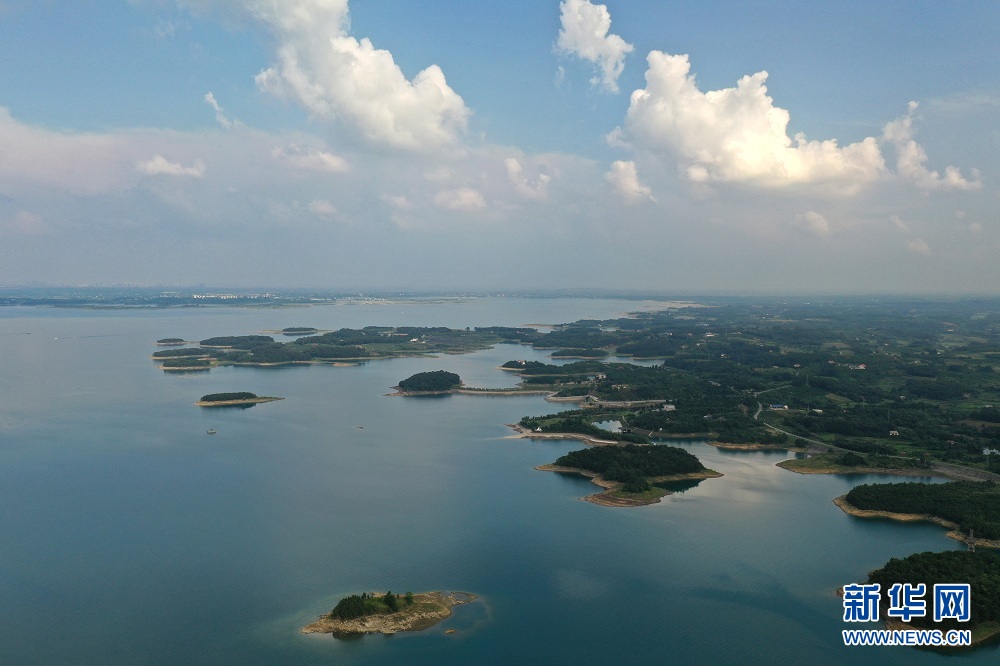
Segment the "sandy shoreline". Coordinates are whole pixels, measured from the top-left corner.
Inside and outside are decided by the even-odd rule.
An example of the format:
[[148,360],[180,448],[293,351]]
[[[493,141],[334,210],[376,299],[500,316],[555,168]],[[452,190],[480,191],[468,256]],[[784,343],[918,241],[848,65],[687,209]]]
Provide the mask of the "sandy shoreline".
[[[833,499],[833,503],[846,513],[853,516],[864,518],[884,518],[904,522],[931,522],[947,529],[946,536],[969,545],[968,536],[959,531],[959,525],[940,517],[928,514],[908,514],[876,510],[864,510],[851,505],[846,499],[846,494]],[[1000,540],[993,540],[974,538],[974,545],[1000,549]]]
[[856,467],[836,466],[810,468],[806,467],[796,467],[795,463],[799,460],[794,458],[776,463],[777,466],[788,471],[803,474],[869,474],[897,476],[926,477],[933,477],[962,480],[941,470],[918,468],[877,468],[860,466]]
[[514,439],[524,438],[535,439],[568,439],[581,441],[588,445],[595,446],[606,446],[611,445],[620,446],[628,443],[614,440],[607,440],[599,439],[589,435],[573,433],[557,433],[535,432],[518,424],[505,424],[509,427],[515,430],[517,434],[507,436],[507,438]]

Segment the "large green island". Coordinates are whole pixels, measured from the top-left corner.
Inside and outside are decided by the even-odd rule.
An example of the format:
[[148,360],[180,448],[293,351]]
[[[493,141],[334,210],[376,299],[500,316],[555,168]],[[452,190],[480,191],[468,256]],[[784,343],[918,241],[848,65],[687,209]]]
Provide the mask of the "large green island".
[[536,467],[537,470],[579,474],[588,477],[604,491],[582,499],[602,506],[621,507],[641,506],[659,502],[663,496],[670,494],[670,490],[659,484],[677,481],[696,480],[721,477],[720,473],[706,468],[695,456],[682,449],[665,445],[650,446],[628,444],[621,446],[599,446],[570,452],[556,460],[554,464]]
[[385,593],[375,592],[345,597],[328,613],[301,629],[301,633],[330,633],[336,636],[347,636],[372,633],[392,634],[407,631],[419,631],[427,629],[452,616],[452,607],[474,601],[476,596],[468,593],[435,591],[415,594],[408,592],[404,595],[394,594],[390,591]]

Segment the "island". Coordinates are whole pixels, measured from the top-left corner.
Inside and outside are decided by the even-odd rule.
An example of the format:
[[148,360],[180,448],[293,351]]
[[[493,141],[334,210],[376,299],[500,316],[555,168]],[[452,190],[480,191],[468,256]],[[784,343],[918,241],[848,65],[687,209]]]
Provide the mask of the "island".
[[180,358],[170,358],[163,360],[160,369],[167,372],[207,371],[211,369],[212,365],[210,359],[206,358],[188,357],[182,357]]
[[417,373],[406,379],[400,381],[396,388],[399,395],[422,395],[445,394],[462,385],[459,375],[443,370]]
[[318,333],[318,329],[311,327],[288,327],[281,329],[280,334],[287,336],[295,336],[310,335]]
[[474,601],[477,597],[470,593],[440,591],[400,595],[389,591],[384,594],[380,592],[368,592],[342,598],[330,612],[322,616],[317,621],[299,629],[303,633],[330,633],[336,637],[375,633],[390,635],[398,632],[426,630],[451,616],[453,607]]
[[175,346],[187,344],[187,342],[182,338],[171,337],[169,338],[161,338],[154,343],[159,346]]
[[280,397],[276,397],[258,396],[254,393],[248,392],[229,392],[227,393],[221,393],[209,394],[202,396],[200,400],[194,404],[201,407],[251,406],[257,404],[285,399]]
[[589,448],[570,452],[556,460],[554,464],[535,467],[541,471],[548,471],[579,474],[588,477],[604,491],[581,499],[604,506],[619,507],[642,506],[659,502],[662,497],[670,494],[669,490],[661,485],[672,481],[695,480],[722,477],[721,473],[705,468],[698,458],[681,448],[664,445],[643,445],[627,444],[620,446],[612,445]]
[[[897,583],[917,585],[923,583],[926,587],[926,617],[913,617],[909,623],[892,620],[886,621],[886,627],[895,630],[912,628],[949,630],[954,629],[971,629],[973,646],[981,645],[1000,634],[1000,587],[997,583],[1000,578],[1000,555],[988,550],[966,551],[922,552],[901,559],[893,558],[884,566],[869,573],[867,582],[880,584],[884,592]],[[934,584],[964,582],[970,584],[970,621],[961,623],[954,619],[945,619],[939,622],[933,622]],[[883,601],[888,597],[883,591]]]

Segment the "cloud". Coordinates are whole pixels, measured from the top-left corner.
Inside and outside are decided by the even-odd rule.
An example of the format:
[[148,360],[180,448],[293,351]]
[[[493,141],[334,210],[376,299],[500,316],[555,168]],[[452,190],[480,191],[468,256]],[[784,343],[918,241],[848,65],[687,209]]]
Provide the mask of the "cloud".
[[127,142],[119,136],[85,133],[58,132],[18,122],[5,107],[0,107],[0,181],[0,193],[21,195],[28,185],[50,187],[76,195],[101,195],[130,185],[129,167],[123,165],[130,152]]
[[315,199],[308,205],[308,210],[313,213],[320,216],[331,216],[336,214],[337,210],[332,203],[324,199]]
[[[245,11],[267,28],[277,42],[276,63],[259,73],[255,80],[261,90],[299,104],[317,119],[339,122],[356,131],[365,139],[375,144],[410,150],[433,150],[455,144],[466,129],[470,111],[460,96],[448,86],[442,69],[432,64],[409,81],[396,64],[390,51],[375,48],[367,37],[359,40],[349,34],[348,0],[245,0],[242,5]],[[216,0],[215,4],[227,8],[228,4]]]
[[159,175],[200,178],[204,176],[205,170],[205,164],[199,159],[190,167],[185,167],[179,163],[169,161],[160,154],[156,154],[151,159],[137,162],[136,169],[141,173],[152,176]]
[[799,226],[807,231],[819,236],[828,236],[831,232],[830,226],[826,218],[821,214],[814,211],[807,211],[807,212],[796,216],[796,221]]
[[6,220],[0,219],[0,231],[8,232],[16,235],[31,236],[48,234],[52,231],[40,215],[23,210],[15,215],[12,219]]
[[982,224],[978,222],[972,222],[968,226],[969,231],[975,234],[978,234],[982,232],[983,228]]
[[927,242],[921,238],[918,238],[907,241],[905,244],[906,249],[913,253],[925,256],[929,256],[931,254],[931,250]]
[[451,190],[442,190],[435,195],[434,203],[440,207],[456,211],[473,211],[485,208],[486,204],[481,193],[473,188],[466,187],[463,187]]
[[892,215],[890,218],[890,222],[898,229],[906,233],[910,233],[910,228],[902,219],[899,215]]
[[412,210],[414,206],[405,195],[398,195],[382,194],[380,199],[394,209],[400,211],[407,211]]
[[[610,13],[605,5],[594,5],[588,0],[564,0],[560,4],[560,15],[561,27],[556,44],[556,51],[563,54],[574,55],[595,64],[600,71],[600,76],[595,76],[591,81],[592,85],[601,84],[606,91],[618,93],[617,81],[623,69],[625,56],[635,48],[616,34],[609,34],[611,23]],[[561,83],[562,67],[557,74],[557,81]]]
[[835,140],[809,141],[800,133],[793,138],[788,137],[789,112],[774,105],[765,85],[768,74],[764,71],[741,78],[735,87],[706,92],[698,89],[687,55],[672,55],[653,50],[647,57],[646,88],[633,91],[623,131],[620,127],[607,137],[611,143],[641,146],[655,153],[667,154],[680,161],[687,179],[696,182],[748,182],[770,187],[779,187],[801,183],[827,183],[843,193],[851,194],[885,174],[885,164],[877,142],[873,137],[842,147]]
[[517,159],[513,158],[506,158],[504,163],[508,179],[511,184],[518,193],[522,196],[529,199],[542,199],[546,197],[548,192],[548,185],[551,179],[549,175],[545,173],[540,173],[533,181],[528,179],[523,173],[523,167]]
[[234,126],[234,122],[226,116],[222,108],[215,98],[213,93],[210,90],[204,97],[205,102],[214,109],[217,123],[225,129],[232,129]]
[[610,183],[615,192],[628,203],[635,203],[646,198],[655,201],[651,195],[651,189],[639,180],[635,163],[631,161],[619,161],[612,162],[611,169],[605,175],[606,181]]
[[981,187],[978,171],[972,170],[972,181],[963,177],[959,169],[953,166],[946,166],[944,176],[936,171],[929,171],[925,165],[928,159],[926,152],[913,138],[914,134],[912,125],[918,102],[910,101],[906,115],[885,125],[882,139],[894,146],[896,155],[896,170],[898,175],[913,182],[917,187],[927,190],[975,190]]
[[275,148],[272,152],[272,157],[283,162],[296,169],[333,173],[338,173],[348,171],[350,167],[347,161],[343,158],[328,152],[305,146],[293,145]]

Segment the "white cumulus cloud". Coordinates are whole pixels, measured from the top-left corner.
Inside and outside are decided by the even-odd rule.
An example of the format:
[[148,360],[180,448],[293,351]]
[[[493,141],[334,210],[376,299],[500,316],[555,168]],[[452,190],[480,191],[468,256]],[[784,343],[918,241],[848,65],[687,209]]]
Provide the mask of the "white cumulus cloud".
[[605,179],[610,183],[615,192],[627,202],[634,203],[647,198],[655,201],[651,195],[651,189],[639,180],[637,168],[634,162],[618,160],[612,163],[611,168],[605,175]]
[[964,178],[959,169],[953,166],[947,166],[943,175],[926,167],[928,157],[924,149],[914,140],[913,121],[919,103],[911,101],[906,115],[885,125],[883,139],[895,148],[897,165],[896,170],[898,175],[911,181],[919,188],[927,190],[972,190],[981,188],[978,171],[972,170],[972,180]]
[[451,210],[458,211],[473,211],[482,209],[486,207],[485,201],[482,195],[478,190],[467,187],[462,187],[457,189],[447,190],[442,190],[435,195],[434,202],[437,206]]
[[160,154],[156,154],[151,159],[137,162],[136,169],[141,173],[152,176],[157,175],[202,178],[205,172],[205,164],[200,160],[196,160],[192,166],[186,167],[177,162],[172,162],[168,160]]
[[763,71],[740,79],[736,87],[704,92],[698,89],[687,55],[672,55],[652,50],[647,59],[646,87],[632,93],[624,130],[620,128],[609,136],[610,142],[629,143],[657,152],[669,154],[680,161],[690,181],[745,181],[775,187],[799,183],[825,183],[851,194],[884,174],[885,166],[876,138],[869,137],[860,142],[841,147],[836,140],[809,141],[802,133],[788,137],[789,112],[774,105],[765,85],[768,74]]
[[[465,130],[470,112],[461,97],[450,88],[441,69],[432,64],[409,81],[397,65],[389,51],[375,48],[368,38],[357,39],[349,34],[348,0],[242,0],[242,8],[268,29],[277,42],[276,63],[257,74],[256,81],[260,89],[299,104],[315,118],[340,122],[374,143],[400,149],[431,150],[454,144]],[[215,1],[225,9],[230,5]]]
[[[608,92],[618,92],[617,80],[623,70],[625,57],[635,48],[618,35],[610,33],[611,17],[607,8],[604,4],[594,5],[588,0],[564,0],[560,4],[560,15],[561,27],[556,44],[557,52],[575,56],[593,63],[601,75],[590,80],[593,85],[600,83]],[[556,80],[562,80],[561,68]]]

